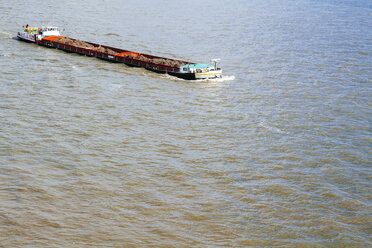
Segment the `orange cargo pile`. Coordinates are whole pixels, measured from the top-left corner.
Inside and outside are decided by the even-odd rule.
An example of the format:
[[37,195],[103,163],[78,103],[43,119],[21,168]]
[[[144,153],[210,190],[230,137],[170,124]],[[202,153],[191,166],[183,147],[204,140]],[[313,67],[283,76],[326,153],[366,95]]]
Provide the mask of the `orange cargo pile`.
[[62,38],[66,38],[63,36],[51,36],[42,38],[44,40],[50,41],[54,41]]
[[124,53],[119,53],[115,55],[118,56],[125,57],[129,55],[139,56],[140,54],[141,53],[131,52],[122,52]]

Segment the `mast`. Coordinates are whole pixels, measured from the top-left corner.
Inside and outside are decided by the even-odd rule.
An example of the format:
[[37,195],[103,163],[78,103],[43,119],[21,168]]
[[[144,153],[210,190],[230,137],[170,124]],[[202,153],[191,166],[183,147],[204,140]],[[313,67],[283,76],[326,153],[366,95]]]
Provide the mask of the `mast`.
[[222,60],[218,58],[219,59],[211,59],[210,61],[214,63],[214,69],[217,70],[217,64]]

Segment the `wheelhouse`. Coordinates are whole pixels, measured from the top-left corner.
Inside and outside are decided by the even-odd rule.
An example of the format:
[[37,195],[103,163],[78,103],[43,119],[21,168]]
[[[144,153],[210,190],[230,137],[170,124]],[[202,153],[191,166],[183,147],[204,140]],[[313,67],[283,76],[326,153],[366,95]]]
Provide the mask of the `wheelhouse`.
[[189,64],[180,67],[180,72],[183,73],[201,73],[205,72],[214,71],[214,67],[212,65],[206,64]]
[[55,27],[44,27],[40,29],[40,33],[43,37],[52,36],[60,36],[60,32],[59,28]]

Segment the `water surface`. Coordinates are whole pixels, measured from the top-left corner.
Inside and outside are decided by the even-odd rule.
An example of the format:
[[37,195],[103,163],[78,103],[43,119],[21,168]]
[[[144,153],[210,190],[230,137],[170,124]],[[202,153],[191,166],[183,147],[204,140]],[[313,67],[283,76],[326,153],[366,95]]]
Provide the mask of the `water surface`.
[[[371,96],[372,11],[369,1],[270,0],[266,1],[189,1],[184,4],[178,1],[110,1],[96,0],[74,1],[14,1],[0,1],[0,165],[0,247],[336,247],[371,247]],[[33,26],[52,24],[64,28],[66,36],[140,52],[198,62],[207,62],[212,58],[221,58],[226,79],[213,81],[185,81],[140,69],[25,43],[12,39],[20,28],[27,23]]]

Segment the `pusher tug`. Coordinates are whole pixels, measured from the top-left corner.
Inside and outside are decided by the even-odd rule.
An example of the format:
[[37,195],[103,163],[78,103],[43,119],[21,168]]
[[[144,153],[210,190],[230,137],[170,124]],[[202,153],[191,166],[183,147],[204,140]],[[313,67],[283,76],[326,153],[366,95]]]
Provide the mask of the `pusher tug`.
[[197,80],[218,78],[222,78],[222,70],[218,66],[219,59],[212,59],[211,61],[215,65],[194,63],[190,62],[172,59],[134,52],[102,45],[61,36],[59,29],[56,27],[32,28],[27,26],[23,31],[18,32],[17,37],[22,40],[38,44],[42,46],[49,47],[93,57],[95,57],[109,61],[123,63],[129,66],[136,67],[142,67],[148,70],[160,73],[167,74],[188,80]]

